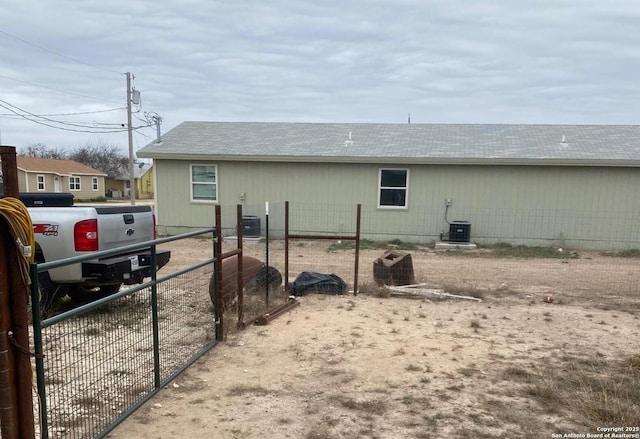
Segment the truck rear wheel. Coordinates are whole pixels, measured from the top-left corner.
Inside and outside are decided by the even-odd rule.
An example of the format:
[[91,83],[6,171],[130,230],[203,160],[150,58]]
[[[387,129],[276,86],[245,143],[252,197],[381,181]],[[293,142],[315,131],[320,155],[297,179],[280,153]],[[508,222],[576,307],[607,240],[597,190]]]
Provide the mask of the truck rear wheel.
[[[40,313],[43,318],[49,316],[58,311],[58,308],[61,300],[68,292],[67,286],[52,281],[48,271],[38,273],[38,286],[40,298]],[[37,263],[42,263],[45,261],[41,260],[36,260]]]
[[72,300],[78,303],[88,303],[111,295],[117,293],[120,289],[123,283],[113,284],[101,285],[96,287],[92,287],[80,284],[72,285],[69,290],[68,293]]

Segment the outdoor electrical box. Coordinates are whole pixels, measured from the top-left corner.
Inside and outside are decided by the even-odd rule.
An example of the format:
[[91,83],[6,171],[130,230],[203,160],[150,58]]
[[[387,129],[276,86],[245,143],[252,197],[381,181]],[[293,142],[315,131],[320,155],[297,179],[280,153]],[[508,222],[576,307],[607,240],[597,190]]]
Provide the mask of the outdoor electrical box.
[[449,242],[467,243],[470,242],[470,235],[471,223],[467,221],[454,221],[450,223],[449,238]]
[[259,237],[261,232],[260,219],[259,217],[250,215],[245,215],[247,216],[242,216],[242,220],[243,228],[242,226],[243,236],[248,237]]

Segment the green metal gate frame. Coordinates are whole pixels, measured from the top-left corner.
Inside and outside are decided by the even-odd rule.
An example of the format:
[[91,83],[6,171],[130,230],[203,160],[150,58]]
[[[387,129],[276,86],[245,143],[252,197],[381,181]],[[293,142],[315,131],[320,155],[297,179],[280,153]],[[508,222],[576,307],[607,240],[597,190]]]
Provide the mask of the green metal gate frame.
[[[49,428],[44,361],[42,330],[86,313],[97,308],[147,288],[151,288],[151,305],[153,336],[154,388],[143,397],[114,418],[107,421],[100,432],[93,438],[103,438],[111,431],[152,397],[178,375],[215,346],[221,338],[220,329],[220,315],[217,293],[213,298],[213,323],[215,327],[215,337],[189,358],[163,380],[160,374],[160,342],[158,312],[158,285],[179,276],[210,264],[213,266],[213,279],[215,291],[218,291],[217,260],[217,228],[213,227],[169,237],[94,253],[84,256],[78,256],[56,261],[39,264],[31,264],[30,271],[32,282],[31,293],[37,388],[40,404],[40,438],[49,439]],[[91,259],[107,257],[142,249],[151,249],[151,267],[156,267],[156,245],[207,234],[211,234],[213,238],[213,257],[166,275],[157,276],[157,270],[152,270],[151,280],[112,295],[78,307],[46,319],[42,320],[39,299],[38,274],[47,270],[81,262]]]

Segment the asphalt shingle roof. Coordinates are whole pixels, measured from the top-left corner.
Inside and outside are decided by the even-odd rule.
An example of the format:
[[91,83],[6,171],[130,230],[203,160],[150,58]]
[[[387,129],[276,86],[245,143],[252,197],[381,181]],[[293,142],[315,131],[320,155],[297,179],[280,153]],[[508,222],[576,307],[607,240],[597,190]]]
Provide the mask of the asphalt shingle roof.
[[32,157],[16,156],[17,168],[30,172],[35,172],[52,173],[62,175],[73,175],[71,174],[83,175],[106,176],[103,172],[90,167],[72,160],[60,159],[48,159]]
[[637,161],[640,166],[640,126],[618,125],[537,125],[417,124],[233,122],[189,122],[184,122],[163,135],[160,143],[152,142],[138,151],[139,157],[158,158],[197,158],[214,157],[221,160],[354,161],[368,161],[465,162],[537,161],[622,163]]

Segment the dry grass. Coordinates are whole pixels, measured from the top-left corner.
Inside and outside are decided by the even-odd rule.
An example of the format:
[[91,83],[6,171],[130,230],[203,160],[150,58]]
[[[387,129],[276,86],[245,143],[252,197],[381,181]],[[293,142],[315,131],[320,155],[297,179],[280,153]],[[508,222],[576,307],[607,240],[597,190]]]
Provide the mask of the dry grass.
[[[513,382],[520,387],[521,396],[535,401],[542,412],[561,416],[566,419],[572,419],[587,428],[594,429],[599,426],[608,425],[636,425],[640,411],[640,355],[636,354],[623,360],[609,361],[599,358],[565,356],[554,362],[550,362],[540,365],[538,373],[534,374],[519,366],[509,366],[501,372],[502,380]],[[504,420],[515,409],[504,407],[499,413]]]
[[256,385],[252,385],[248,384],[246,385],[242,384],[231,387],[227,393],[230,396],[244,396],[248,395],[255,396],[263,396],[275,393],[262,386]]
[[[640,319],[599,311],[604,306],[614,310],[617,299],[638,309],[635,271],[620,275],[583,253],[580,258],[538,260],[505,258],[496,263],[489,258],[465,258],[462,264],[450,255],[442,257],[436,252],[414,251],[417,281],[451,293],[482,298],[484,303],[459,302],[427,303],[413,301],[377,299],[390,296],[389,289],[361,281],[358,297],[310,300],[290,315],[256,333],[257,340],[243,339],[251,349],[236,349],[232,342],[229,352],[263,367],[258,375],[240,374],[219,393],[240,413],[251,413],[260,422],[255,424],[247,414],[242,429],[230,414],[216,425],[230,437],[297,437],[308,438],[393,437],[526,438],[551,437],[551,433],[595,431],[594,426],[630,424],[639,411],[638,393],[640,354],[614,361],[630,349],[631,341],[605,347],[619,325],[627,335]],[[324,272],[336,270],[327,260],[324,243],[321,256],[311,262],[313,244],[305,244],[304,255],[295,260]],[[261,431],[269,419],[261,419],[263,406],[268,407],[274,423],[285,428]],[[277,352],[278,375],[265,375],[271,352]],[[552,293],[556,299],[553,305],[541,303],[542,294]],[[376,250],[362,256],[366,264],[380,253]],[[326,326],[322,323],[326,314],[340,317]],[[280,374],[294,376],[281,383]],[[282,367],[280,359],[291,365],[291,370]],[[602,356],[594,350],[602,342]],[[235,321],[225,318],[226,329]],[[383,366],[377,362],[380,357],[388,360]],[[222,368],[228,360],[213,363]],[[574,322],[571,311],[580,311]],[[277,351],[279,339],[285,348]],[[370,277],[370,269],[361,272]],[[568,301],[572,307],[560,306]]]
[[379,399],[362,400],[342,395],[335,395],[332,399],[343,407],[350,410],[361,413],[362,416],[383,415],[387,411],[388,405],[386,401]]
[[391,290],[382,286],[380,286],[374,283],[366,283],[359,286],[359,293],[369,295],[374,297],[383,298],[389,298],[391,295]]

